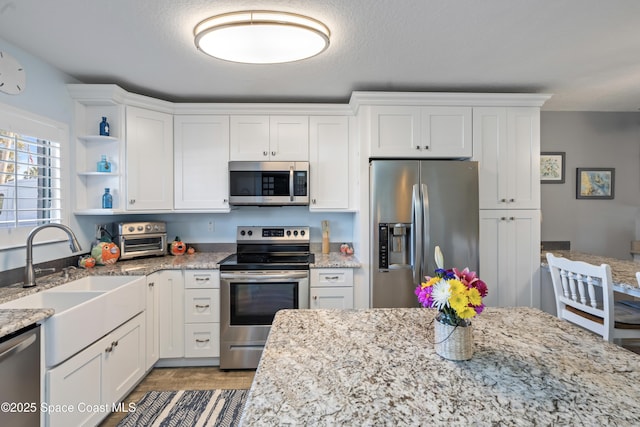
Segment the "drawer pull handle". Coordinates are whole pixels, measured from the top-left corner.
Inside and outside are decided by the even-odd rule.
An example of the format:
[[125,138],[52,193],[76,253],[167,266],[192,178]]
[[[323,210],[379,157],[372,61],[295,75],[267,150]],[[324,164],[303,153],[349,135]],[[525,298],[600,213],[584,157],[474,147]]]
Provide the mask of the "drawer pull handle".
[[211,307],[210,306],[209,304],[203,305],[196,304],[195,307],[199,309],[203,309]]
[[195,280],[198,281],[209,281],[210,279],[210,277],[204,277],[206,278],[200,277],[196,277]]
[[325,276],[325,280],[338,280],[339,278],[339,276]]
[[196,339],[196,342],[199,343],[207,343],[211,340],[207,339]]

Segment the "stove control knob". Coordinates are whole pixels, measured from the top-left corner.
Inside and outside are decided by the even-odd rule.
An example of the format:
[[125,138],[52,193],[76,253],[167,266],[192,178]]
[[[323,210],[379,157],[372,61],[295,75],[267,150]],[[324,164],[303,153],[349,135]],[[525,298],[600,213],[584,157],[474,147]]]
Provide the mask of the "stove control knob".
[[291,230],[287,230],[286,234],[288,235],[286,236],[291,236]]
[[129,232],[133,232],[135,229],[135,227],[131,226],[129,226],[128,229]]
[[145,228],[147,231],[151,231],[152,227],[150,224],[147,224],[145,227]]
[[295,229],[293,233],[295,237],[296,236],[298,235],[298,231],[296,230]]
[[144,227],[142,226],[138,226],[137,229],[139,231],[143,231],[144,229]]
[[301,230],[300,233],[301,236],[304,236],[305,235],[305,231],[303,230]]
[[247,232],[248,236],[252,236],[252,234],[253,234],[251,230],[250,230]]
[[155,230],[153,231],[159,231],[160,228],[159,225],[155,224],[157,225],[154,225],[153,229]]
[[241,236],[244,236],[246,234],[244,230],[241,230],[240,233]]

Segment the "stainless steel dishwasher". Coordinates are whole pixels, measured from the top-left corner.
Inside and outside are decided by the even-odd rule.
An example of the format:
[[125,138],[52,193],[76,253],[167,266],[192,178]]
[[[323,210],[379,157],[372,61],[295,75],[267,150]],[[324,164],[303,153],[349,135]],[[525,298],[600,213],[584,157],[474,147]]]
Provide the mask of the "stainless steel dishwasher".
[[39,426],[40,420],[40,325],[32,325],[0,339],[0,377],[2,381],[0,385],[0,425],[16,427],[29,426]]

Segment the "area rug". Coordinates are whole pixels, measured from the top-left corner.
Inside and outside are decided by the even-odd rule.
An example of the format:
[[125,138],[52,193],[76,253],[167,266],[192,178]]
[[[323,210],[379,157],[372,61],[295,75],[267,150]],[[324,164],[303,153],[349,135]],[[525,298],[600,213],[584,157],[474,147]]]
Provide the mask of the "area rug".
[[116,427],[151,426],[155,427],[192,426],[217,426],[238,426],[248,390],[210,390],[188,391],[182,390],[161,392],[155,391],[146,393],[143,397],[135,406],[135,411],[130,412]]

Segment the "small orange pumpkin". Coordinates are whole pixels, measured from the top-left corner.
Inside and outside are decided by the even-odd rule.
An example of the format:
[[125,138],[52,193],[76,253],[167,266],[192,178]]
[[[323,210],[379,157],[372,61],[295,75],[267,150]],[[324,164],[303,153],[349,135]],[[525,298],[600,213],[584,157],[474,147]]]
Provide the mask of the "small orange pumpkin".
[[187,248],[187,246],[184,242],[183,243],[177,235],[175,239],[170,245],[170,251],[172,255],[178,256],[182,255],[186,252]]
[[84,268],[93,268],[96,264],[96,259],[91,256],[87,255],[81,257],[78,262],[78,266]]

